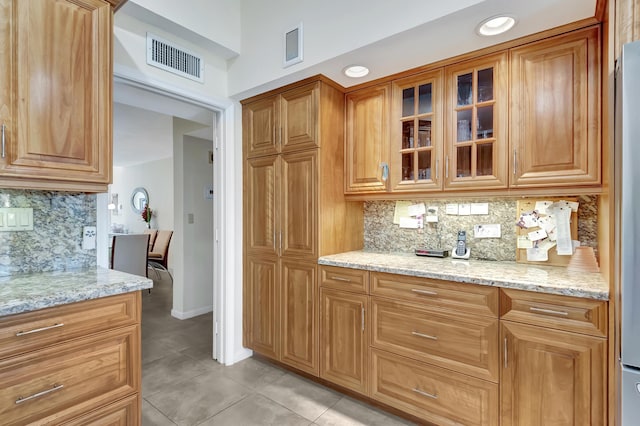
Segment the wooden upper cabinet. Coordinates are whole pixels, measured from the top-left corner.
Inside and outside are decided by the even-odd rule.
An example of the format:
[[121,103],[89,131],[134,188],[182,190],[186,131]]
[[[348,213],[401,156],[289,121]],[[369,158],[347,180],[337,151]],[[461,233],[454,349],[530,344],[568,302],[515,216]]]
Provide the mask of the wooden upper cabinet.
[[445,139],[447,143],[445,154],[445,189],[506,188],[508,183],[508,56],[507,51],[467,61],[445,68],[447,85],[446,108],[446,128]]
[[0,160],[0,186],[67,189],[71,190],[104,191],[111,178],[112,160],[112,84],[112,12],[110,4],[101,0],[46,1],[32,0],[0,0],[0,31],[4,47],[0,52],[3,70],[0,75],[0,116],[3,135],[3,151]]
[[284,92],[280,97],[280,111],[282,139],[282,152],[318,147],[318,128],[317,124],[319,88],[320,83],[314,83]]
[[345,153],[345,193],[355,193],[378,192],[387,190],[387,181],[383,177],[385,164],[388,168],[389,143],[390,95],[391,91],[390,84],[380,86],[376,86],[352,92],[346,95],[346,130]]
[[243,136],[245,140],[245,155],[249,158],[261,156],[277,154],[279,151],[278,108],[278,96],[274,96],[258,100],[249,104],[243,105]]
[[601,177],[601,86],[600,27],[591,27],[583,30],[552,38],[511,50],[511,144],[514,157],[511,186],[520,187],[587,185],[599,184]]
[[249,158],[318,147],[318,128],[317,123],[320,86],[320,82],[315,82],[243,105],[244,136],[246,149],[245,154]]
[[391,142],[391,179],[392,191],[438,190],[442,189],[442,154],[444,145],[442,120],[443,98],[442,89],[443,73],[441,69],[431,72],[394,81],[392,85]]
[[606,354],[607,340],[594,337],[503,321],[501,325],[502,350],[501,399],[501,426],[571,425],[606,425]]
[[279,255],[279,235],[278,216],[279,210],[278,206],[280,193],[278,189],[280,180],[280,175],[279,171],[281,162],[279,156],[271,156],[249,159],[245,164],[244,199],[244,225],[245,245],[246,249],[256,254]]
[[315,258],[318,254],[317,234],[318,208],[317,179],[318,175],[317,158],[318,154],[317,149],[282,155],[282,193],[281,220],[280,254],[284,256],[308,256]]

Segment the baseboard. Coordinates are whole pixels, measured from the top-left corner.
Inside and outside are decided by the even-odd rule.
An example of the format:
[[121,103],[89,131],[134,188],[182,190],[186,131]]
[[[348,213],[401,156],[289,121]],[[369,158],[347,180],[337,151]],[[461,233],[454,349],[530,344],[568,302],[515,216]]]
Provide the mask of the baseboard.
[[229,366],[248,358],[252,356],[253,355],[253,351],[245,348],[240,348],[242,349],[234,353],[234,359],[232,360],[226,360],[224,361],[228,361],[224,363],[225,366]]
[[213,311],[213,306],[208,306],[200,308],[184,312],[173,309],[171,311],[171,315],[175,318],[182,320],[192,318],[201,315],[206,314]]

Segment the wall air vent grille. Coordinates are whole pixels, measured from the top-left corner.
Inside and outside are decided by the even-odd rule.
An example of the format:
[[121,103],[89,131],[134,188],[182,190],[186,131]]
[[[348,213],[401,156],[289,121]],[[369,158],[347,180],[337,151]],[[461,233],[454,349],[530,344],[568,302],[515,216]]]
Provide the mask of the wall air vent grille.
[[147,32],[147,64],[154,66],[192,80],[204,83],[204,62],[202,58],[166,40],[160,38]]

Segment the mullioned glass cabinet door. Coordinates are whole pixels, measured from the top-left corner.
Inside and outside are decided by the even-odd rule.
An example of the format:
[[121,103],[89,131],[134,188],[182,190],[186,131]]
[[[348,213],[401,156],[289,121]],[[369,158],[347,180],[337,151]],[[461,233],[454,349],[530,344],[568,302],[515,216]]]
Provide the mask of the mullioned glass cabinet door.
[[508,99],[507,84],[507,53],[502,53],[446,68],[448,88],[447,109],[448,118],[446,139],[448,143],[445,155],[445,185],[446,189],[463,188],[502,188],[507,186],[508,153],[507,114]]
[[438,190],[442,188],[442,149],[443,145],[442,116],[443,103],[442,94],[442,70],[437,70],[432,72],[424,73],[399,80],[393,82],[392,95],[392,111],[391,174],[393,191]]

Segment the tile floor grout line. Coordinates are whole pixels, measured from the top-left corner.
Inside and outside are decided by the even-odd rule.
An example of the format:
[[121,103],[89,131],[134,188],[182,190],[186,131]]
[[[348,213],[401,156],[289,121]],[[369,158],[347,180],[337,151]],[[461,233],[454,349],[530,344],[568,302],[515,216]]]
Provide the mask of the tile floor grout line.
[[166,416],[164,412],[163,412],[150,401],[145,397],[141,398],[148,403],[150,405],[164,417],[171,423],[176,426],[179,426],[173,420]]

